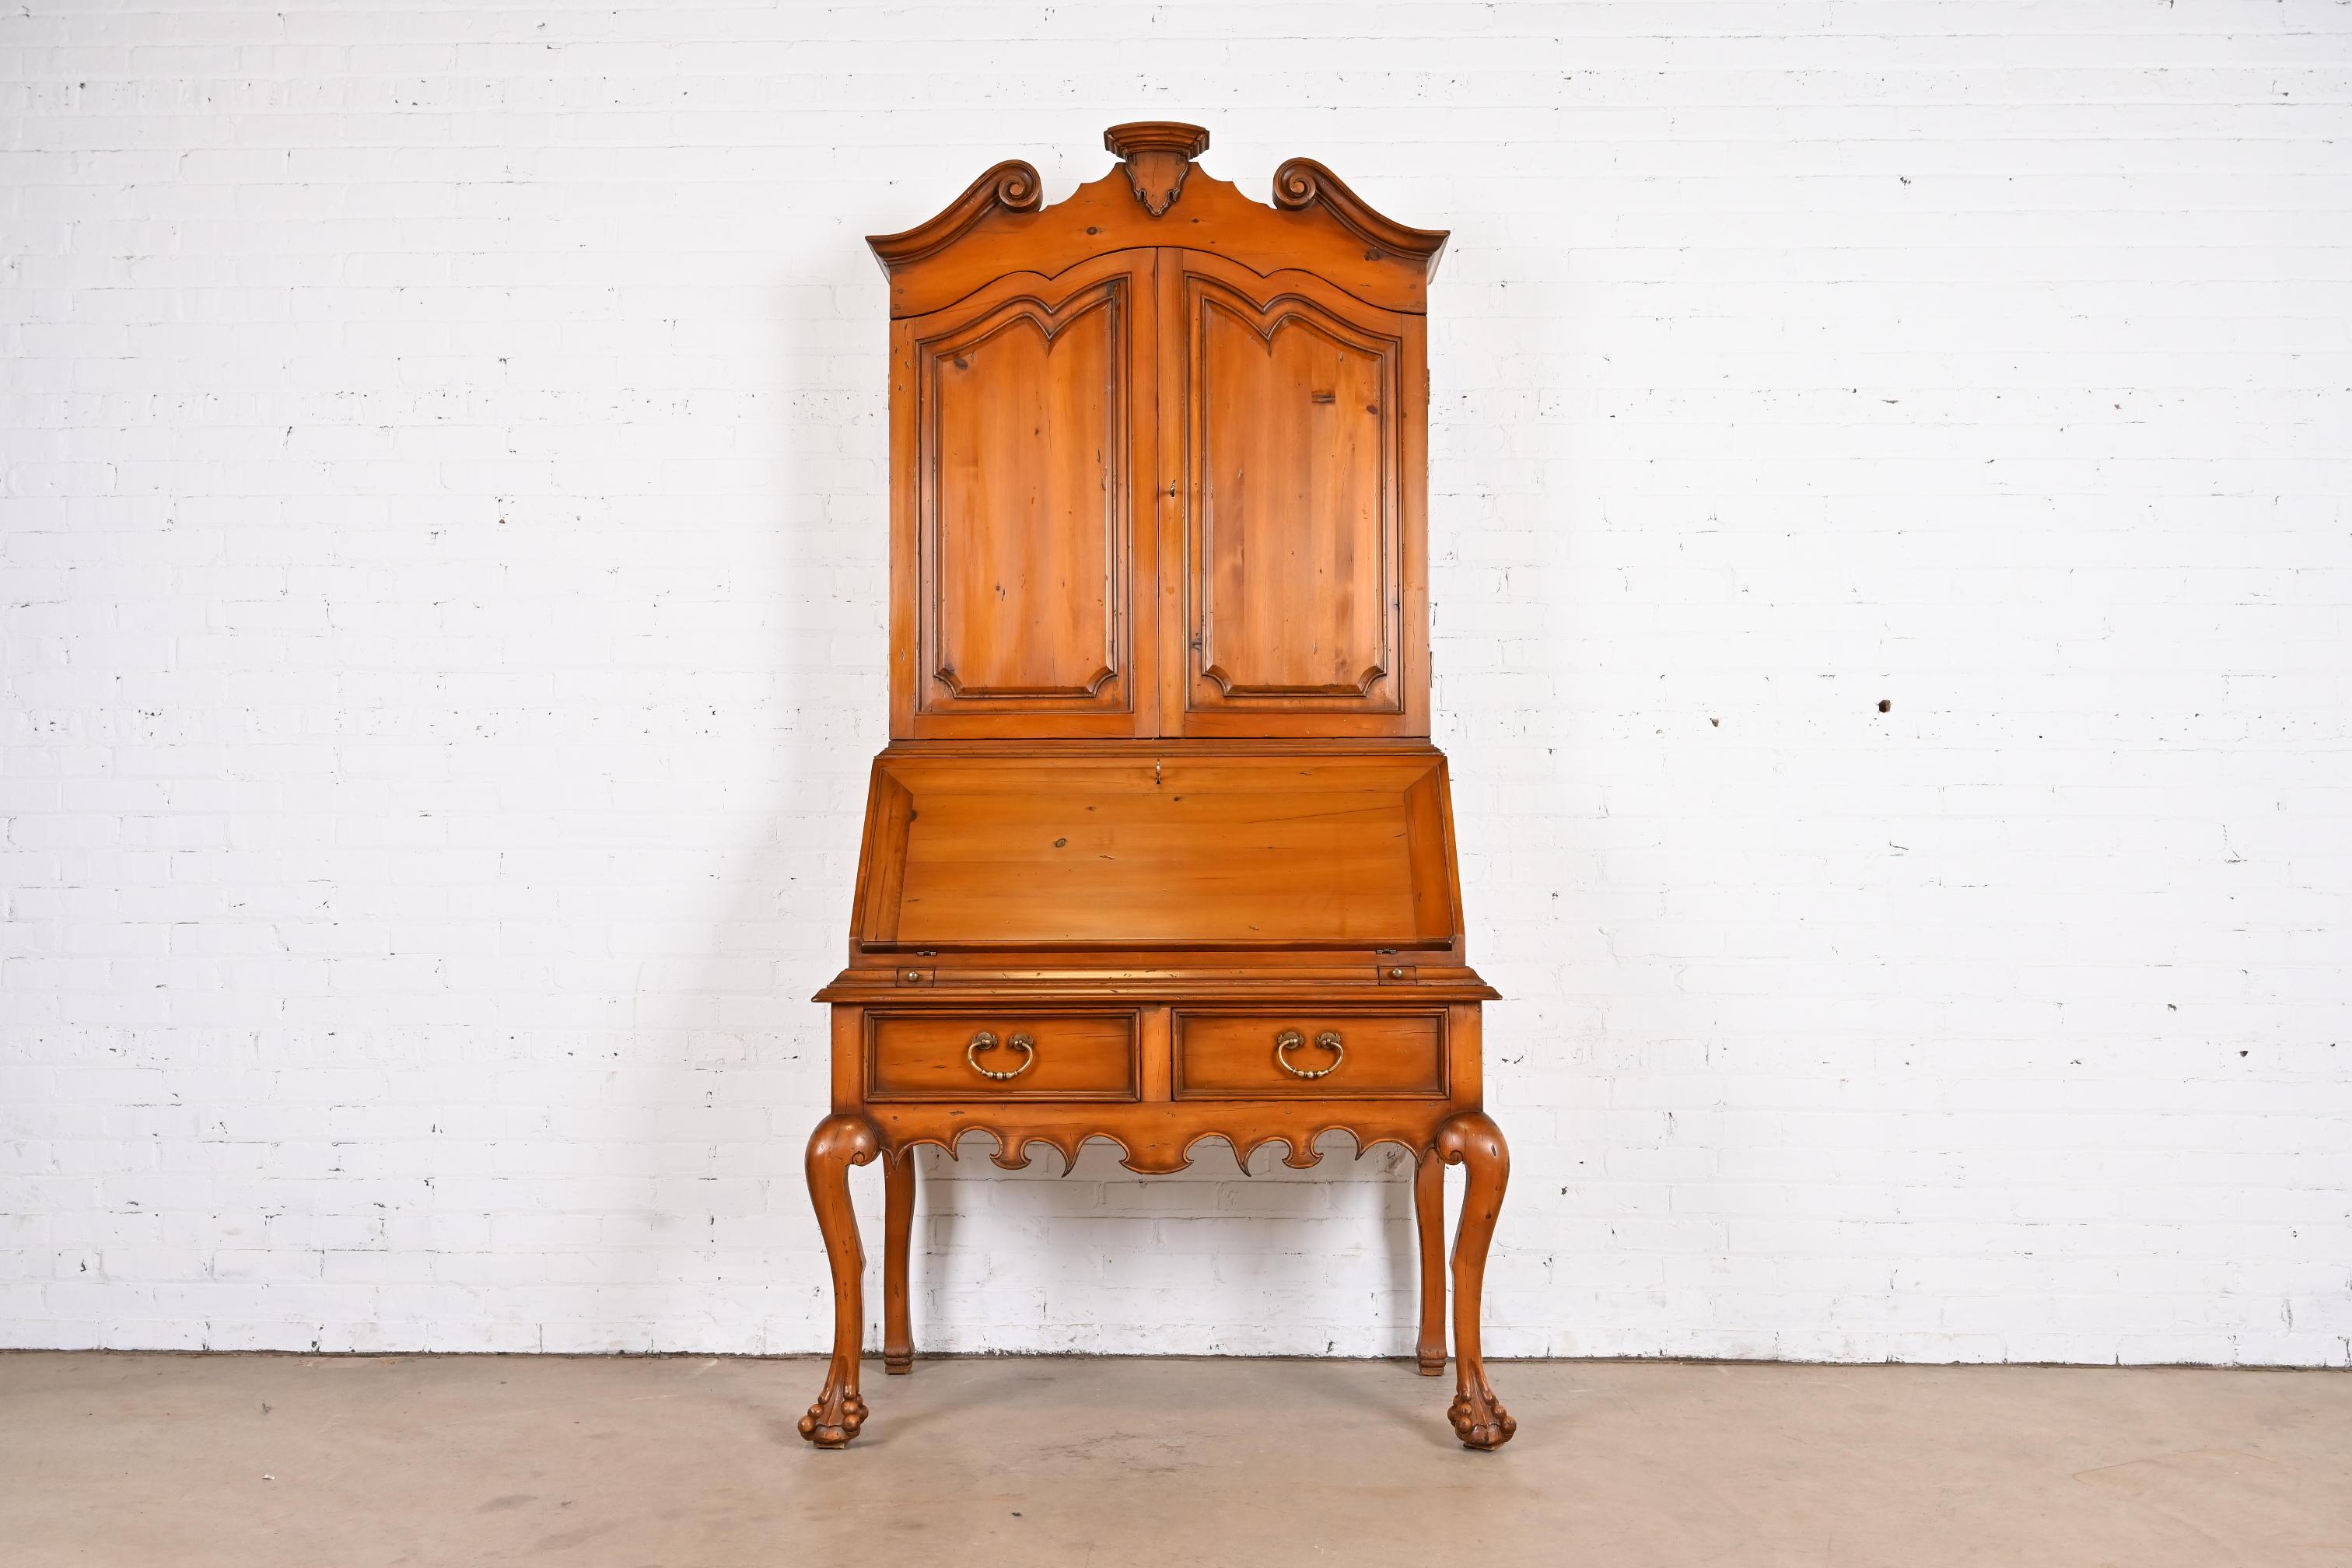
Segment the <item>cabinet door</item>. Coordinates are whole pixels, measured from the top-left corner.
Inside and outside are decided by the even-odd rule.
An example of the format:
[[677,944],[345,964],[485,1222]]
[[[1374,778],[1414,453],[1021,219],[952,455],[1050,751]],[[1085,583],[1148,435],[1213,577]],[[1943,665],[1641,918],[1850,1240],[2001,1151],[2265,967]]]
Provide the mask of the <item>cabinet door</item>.
[[1163,530],[1163,720],[1173,732],[1195,735],[1391,735],[1426,733],[1425,574],[1423,521],[1423,320],[1371,307],[1303,272],[1259,273],[1199,252],[1180,251],[1162,265],[1162,441],[1181,450],[1179,528],[1171,517]]
[[[899,736],[1148,734],[1152,725],[1151,634],[1156,370],[1152,253],[1133,250],[1103,258],[1050,279],[1019,273],[997,280],[953,308],[894,323],[893,728]],[[1147,589],[1136,592],[1139,562]]]

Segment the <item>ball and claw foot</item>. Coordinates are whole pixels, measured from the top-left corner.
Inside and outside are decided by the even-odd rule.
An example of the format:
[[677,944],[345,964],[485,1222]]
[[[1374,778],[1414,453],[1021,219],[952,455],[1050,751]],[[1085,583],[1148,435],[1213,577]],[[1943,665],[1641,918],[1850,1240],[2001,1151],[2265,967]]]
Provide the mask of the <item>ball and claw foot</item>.
[[1496,1400],[1490,1388],[1479,1386],[1458,1393],[1448,1410],[1448,1419],[1463,1446],[1483,1451],[1493,1451],[1510,1440],[1517,1426],[1505,1407]]
[[858,1434],[867,1415],[867,1407],[858,1394],[828,1390],[797,1423],[800,1435],[820,1448],[837,1449],[845,1447]]

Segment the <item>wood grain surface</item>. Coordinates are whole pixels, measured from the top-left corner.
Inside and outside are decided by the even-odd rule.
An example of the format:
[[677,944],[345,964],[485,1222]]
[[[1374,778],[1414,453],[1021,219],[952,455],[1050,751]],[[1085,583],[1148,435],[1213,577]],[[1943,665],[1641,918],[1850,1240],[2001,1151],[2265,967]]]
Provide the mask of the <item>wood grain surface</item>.
[[[875,762],[854,898],[847,967],[818,997],[832,1006],[832,1113],[811,1138],[806,1168],[837,1302],[835,1354],[800,1431],[818,1447],[843,1447],[862,1429],[863,1255],[847,1171],[879,1157],[885,1165],[884,1367],[898,1373],[916,1364],[909,1285],[918,1149],[985,1145],[998,1165],[1021,1168],[1042,1145],[1067,1165],[1097,1142],[1139,1173],[1171,1173],[1220,1145],[1244,1166],[1267,1148],[1304,1170],[1336,1136],[1410,1155],[1423,1283],[1415,1370],[1442,1373],[1450,1300],[1458,1385],[1447,1417],[1465,1447],[1495,1449],[1516,1429],[1488,1384],[1477,1340],[1485,1264],[1507,1173],[1507,1149],[1482,1106],[1481,1004],[1495,994],[1467,964],[1447,764],[1428,736],[1425,282],[1446,237],[1388,220],[1310,159],[1284,163],[1266,207],[1195,167],[1209,133],[1177,122],[1134,122],[1106,132],[1121,167],[1048,207],[1028,163],[999,163],[929,223],[870,241],[891,280],[890,746]],[[1467,1172],[1450,1275],[1442,1259],[1445,1167]]]

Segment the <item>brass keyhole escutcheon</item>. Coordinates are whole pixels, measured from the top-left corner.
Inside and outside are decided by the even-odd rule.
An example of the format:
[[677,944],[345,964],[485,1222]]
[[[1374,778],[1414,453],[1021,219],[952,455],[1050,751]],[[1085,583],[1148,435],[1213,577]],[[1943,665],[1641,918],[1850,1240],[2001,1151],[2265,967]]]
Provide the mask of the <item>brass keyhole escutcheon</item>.
[[992,1050],[1000,1044],[992,1033],[984,1030],[975,1033],[967,1049],[967,1062],[976,1072],[992,1080],[1003,1081],[1017,1078],[1027,1071],[1035,1063],[1034,1044],[1032,1037],[1024,1033],[1012,1034],[1003,1043],[1007,1047],[1020,1051],[1023,1057],[1020,1065],[1008,1070],[998,1070],[982,1066],[978,1058],[981,1052]]
[[1305,1068],[1292,1065],[1287,1053],[1307,1044],[1304,1036],[1297,1029],[1284,1029],[1276,1037],[1277,1066],[1292,1076],[1307,1079],[1321,1079],[1336,1072],[1344,1061],[1344,1048],[1341,1037],[1337,1031],[1326,1030],[1317,1036],[1315,1043],[1318,1047],[1332,1053],[1333,1058],[1328,1066],[1318,1068]]

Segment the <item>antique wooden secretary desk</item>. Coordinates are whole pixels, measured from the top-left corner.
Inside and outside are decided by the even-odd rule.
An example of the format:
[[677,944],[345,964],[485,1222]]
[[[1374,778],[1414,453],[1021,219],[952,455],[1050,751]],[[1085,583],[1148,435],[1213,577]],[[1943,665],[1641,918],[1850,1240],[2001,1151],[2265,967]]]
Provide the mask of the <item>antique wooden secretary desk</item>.
[[798,1428],[819,1447],[843,1447],[861,1430],[862,1253],[846,1172],[877,1158],[885,1165],[885,1367],[912,1367],[907,1277],[917,1148],[985,1131],[1008,1168],[1045,1142],[1070,1160],[1087,1138],[1111,1140],[1138,1173],[1180,1170],[1201,1141],[1223,1139],[1242,1159],[1275,1141],[1303,1168],[1327,1130],[1412,1152],[1421,1258],[1420,1371],[1444,1369],[1444,1164],[1464,1163],[1467,1181],[1452,1259],[1457,1387],[1448,1417],[1464,1445],[1491,1450],[1516,1430],[1487,1383],[1478,1345],[1482,1275],[1508,1172],[1506,1142],[1481,1107],[1480,1003],[1496,995],[1466,965],[1445,760],[1428,742],[1425,290],[1446,235],[1390,221],[1313,161],[1284,163],[1266,207],[1193,166],[1209,136],[1192,125],[1139,122],[1106,133],[1122,165],[1049,207],[1030,164],[999,163],[928,224],[868,242],[887,274],[891,309],[890,745],[874,762],[845,970],[816,997],[832,1007],[832,1111],[811,1138],[806,1172],[834,1276],[836,1340],[824,1389]]

